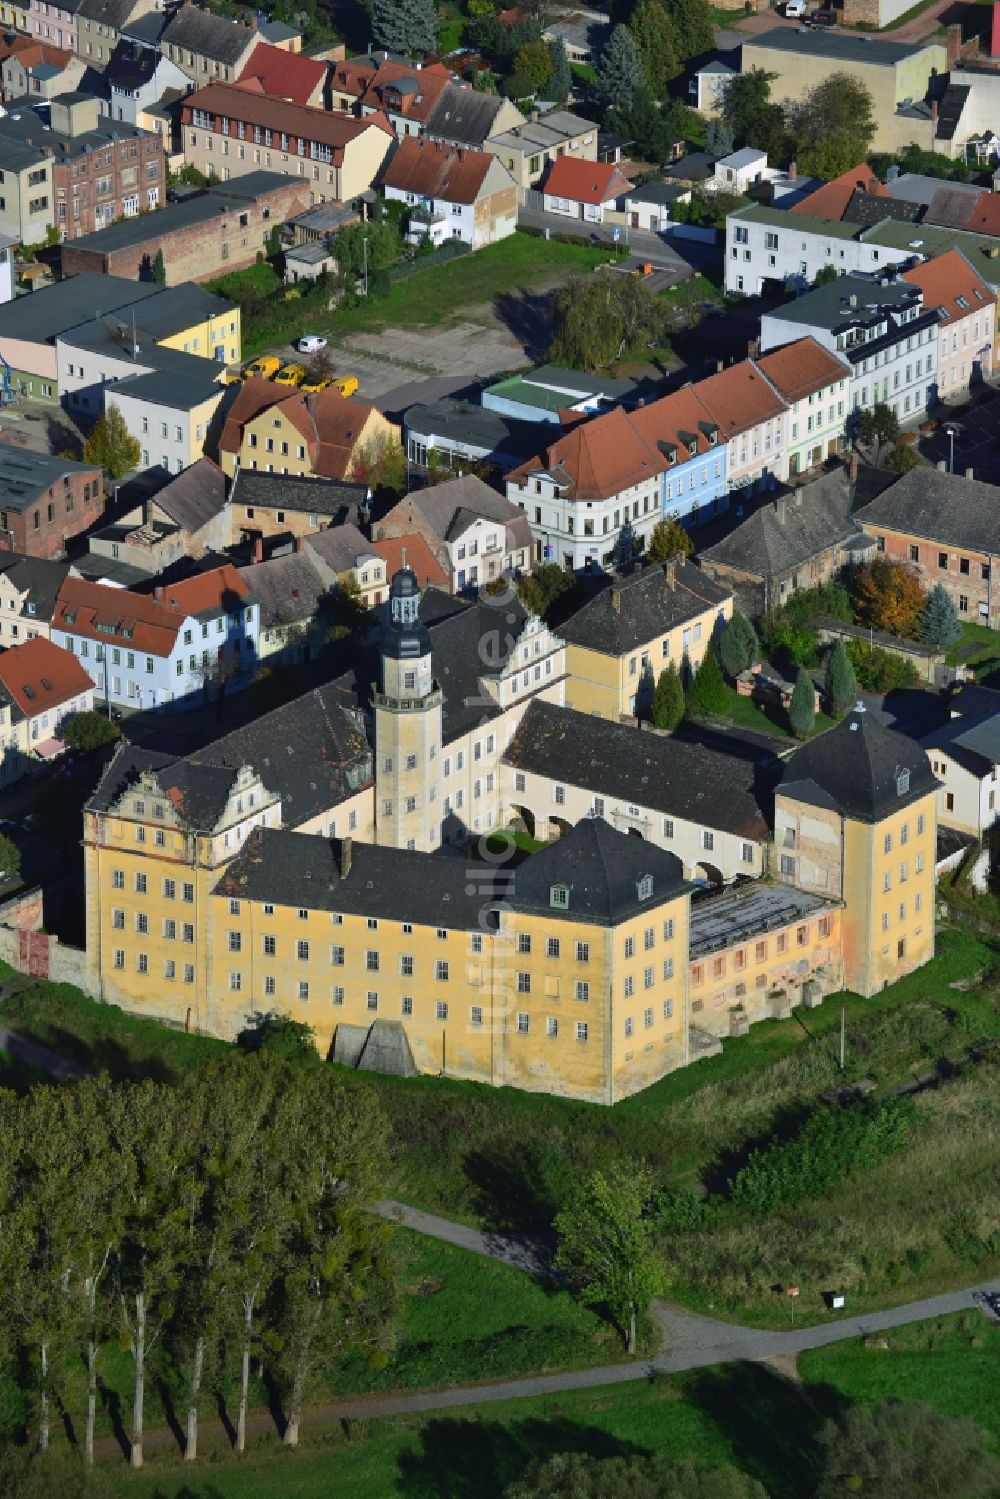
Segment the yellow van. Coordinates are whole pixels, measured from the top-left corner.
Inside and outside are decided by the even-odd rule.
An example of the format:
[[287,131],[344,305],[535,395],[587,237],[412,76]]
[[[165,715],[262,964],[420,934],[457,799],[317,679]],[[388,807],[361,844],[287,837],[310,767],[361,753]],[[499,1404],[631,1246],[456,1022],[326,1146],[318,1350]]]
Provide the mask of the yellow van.
[[273,384],[295,388],[300,386],[307,374],[306,366],[296,363],[290,363],[280,368],[279,372],[273,376]]
[[342,396],[346,398],[354,394],[359,389],[359,382],[356,376],[346,376],[333,379],[332,383]]
[[281,368],[281,361],[278,357],[269,355],[262,355],[248,364],[244,371],[244,378],[254,378],[269,379]]
[[304,393],[312,394],[321,392],[329,387],[333,382],[333,377],[330,375],[320,375],[314,378],[307,378],[301,382],[299,389]]

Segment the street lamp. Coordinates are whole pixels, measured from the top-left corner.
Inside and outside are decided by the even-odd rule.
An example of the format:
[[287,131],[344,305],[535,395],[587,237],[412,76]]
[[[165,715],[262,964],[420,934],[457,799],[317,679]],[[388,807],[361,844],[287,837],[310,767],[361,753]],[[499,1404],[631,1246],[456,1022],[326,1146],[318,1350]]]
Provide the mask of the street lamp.
[[944,428],[949,438],[949,466],[948,471],[950,475],[954,472],[954,443],[958,428],[950,424]]

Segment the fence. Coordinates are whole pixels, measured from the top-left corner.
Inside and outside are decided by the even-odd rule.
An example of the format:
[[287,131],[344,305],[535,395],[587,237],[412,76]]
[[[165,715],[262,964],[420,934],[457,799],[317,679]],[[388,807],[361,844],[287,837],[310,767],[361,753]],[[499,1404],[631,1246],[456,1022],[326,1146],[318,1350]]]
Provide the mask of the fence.
[[418,255],[414,259],[391,267],[388,274],[389,281],[394,282],[405,279],[431,267],[471,253],[471,246],[462,241],[449,240],[435,250]]
[[909,661],[922,681],[931,686],[946,686],[949,670],[946,664],[946,654],[943,649],[875,631],[852,623],[830,619],[819,620],[817,634],[822,642],[857,640],[875,646],[888,653]]

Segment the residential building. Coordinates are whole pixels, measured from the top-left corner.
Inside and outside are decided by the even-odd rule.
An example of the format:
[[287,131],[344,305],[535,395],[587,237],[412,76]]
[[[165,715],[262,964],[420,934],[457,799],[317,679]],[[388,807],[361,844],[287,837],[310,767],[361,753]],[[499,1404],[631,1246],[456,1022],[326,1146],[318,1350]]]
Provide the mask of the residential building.
[[17,393],[35,399],[58,401],[60,383],[55,344],[59,336],[92,320],[96,308],[106,317],[124,310],[131,325],[132,307],[160,290],[154,284],[142,285],[119,278],[102,278],[87,274],[75,276],[48,286],[28,297],[18,298],[0,306],[0,352],[9,368],[12,389]]
[[544,451],[507,475],[507,497],[526,512],[535,538],[535,560],[556,560],[575,569],[610,565],[618,532],[627,521],[643,543],[663,514],[692,525],[727,506],[726,445],[719,442],[719,423],[700,398],[700,387],[689,386],[627,414],[620,407],[572,426]]
[[529,572],[533,551],[531,529],[524,512],[474,475],[466,475],[409,492],[377,522],[373,532],[376,544],[392,538],[407,538],[417,533],[424,541],[441,569],[443,586],[453,593],[478,588],[504,574]]
[[260,41],[253,50],[238,79],[241,85],[251,87],[269,98],[305,106],[324,108],[326,102],[328,67],[324,61]]
[[152,596],[71,577],[61,587],[51,628],[51,640],[76,655],[103,697],[118,707],[145,710],[162,708],[202,693],[204,697],[246,684],[256,668],[258,656],[259,606],[235,567],[229,564],[174,583],[156,587]]
[[161,50],[173,62],[199,87],[212,81],[232,82],[240,77],[252,53],[263,41],[258,30],[240,25],[231,20],[190,3],[184,3],[174,13],[163,30],[160,39]]
[[302,545],[328,589],[349,588],[355,592],[363,608],[375,608],[387,601],[390,572],[386,559],[353,522],[343,521],[304,536]]
[[32,764],[56,758],[66,747],[59,735],[64,722],[75,713],[89,711],[94,701],[93,683],[81,664],[69,653],[41,636],[0,651],[0,785],[6,785],[27,773]]
[[0,306],[12,301],[14,296],[14,254],[18,242],[14,237],[0,234]]
[[242,540],[288,535],[307,537],[331,527],[337,528],[346,523],[353,525],[366,512],[368,492],[365,484],[313,477],[292,476],[254,470],[240,466],[231,483],[228,504],[230,519],[230,544],[236,545]]
[[750,617],[757,617],[780,607],[797,589],[812,588],[838,578],[846,566],[871,559],[876,545],[850,514],[854,488],[846,470],[838,468],[758,506],[721,540],[698,554],[698,567],[734,594],[735,606]]
[[202,457],[162,487],[145,504],[141,518],[145,523],[157,523],[175,528],[182,539],[185,554],[199,559],[208,552],[220,551],[231,544],[233,539],[227,496],[228,481],[218,466],[210,458]]
[[37,637],[50,639],[50,625],[59,589],[71,569],[68,562],[34,557],[14,552],[0,552],[0,646],[6,648]]
[[6,32],[11,31],[22,34],[30,34],[32,30],[30,15],[30,0],[3,0],[0,4],[0,24]]
[[622,203],[631,185],[616,164],[561,156],[550,167],[542,185],[544,211],[596,223],[603,222],[605,213]]
[[99,467],[35,452],[6,443],[0,443],[0,549],[35,558],[53,558],[63,554],[67,540],[88,529],[104,513],[104,475]]
[[888,186],[883,184],[866,162],[862,162],[822,184],[793,206],[790,212],[816,219],[840,222],[844,220],[851,205],[860,197],[881,199],[888,215],[895,195]]
[[769,826],[757,784],[761,782],[760,751],[727,753],[615,720],[538,700],[529,706],[504,756],[505,794],[513,815],[529,835],[542,841],[560,837],[588,817],[603,817],[613,828],[671,852],[681,861],[685,878],[714,885],[764,875]]
[[276,172],[254,171],[223,184],[215,183],[163,207],[156,214],[124,219],[93,234],[82,235],[63,247],[60,258],[64,277],[87,271],[139,280],[148,279],[158,254],[162,254],[167,286],[190,280],[207,280],[252,264],[267,245],[276,228],[298,212],[308,197],[305,187]]
[[184,160],[207,175],[213,171],[225,181],[264,168],[301,180],[309,189],[309,204],[350,201],[371,188],[394,141],[389,124],[379,116],[361,120],[345,114],[274,100],[245,85],[211,84],[184,98],[181,113]]
[[0,83],[5,101],[22,101],[29,106],[41,100],[51,100],[60,94],[76,90],[84,74],[85,64],[74,53],[43,42],[36,42],[27,37],[16,37],[0,63]]
[[607,580],[597,593],[558,626],[566,645],[567,673],[566,702],[569,707],[616,722],[623,717],[646,717],[658,676],[671,660],[684,677],[697,669],[714,635],[732,615],[733,601],[731,593],[691,563],[674,559],[660,566],[653,564]]
[[421,136],[403,138],[384,169],[379,182],[386,199],[409,205],[408,238],[417,243],[428,241],[436,247],[450,239],[460,239],[474,249],[510,236],[517,225],[517,192],[512,178],[496,157],[488,153],[438,144]]
[[1000,628],[1000,600],[995,584],[1000,557],[997,529],[997,489],[991,485],[922,467],[903,476],[856,512],[855,519],[875,540],[880,553],[911,566],[927,591],[940,582],[950,596],[962,620]]
[[643,228],[655,233],[666,233],[672,222],[672,211],[676,203],[690,201],[690,192],[676,185],[665,182],[652,181],[642,185],[632,185],[624,196],[624,211],[627,222],[634,228]]
[[504,472],[516,467],[537,450],[545,435],[545,427],[537,420],[527,421],[508,417],[475,402],[454,397],[444,397],[428,404],[409,406],[402,420],[407,464],[419,469],[447,467],[461,472],[478,465]]
[[390,578],[403,569],[409,569],[416,579],[419,587],[446,590],[448,586],[448,578],[428,544],[420,534],[413,534],[376,540],[371,543],[373,550],[383,563],[385,577]]
[[162,120],[154,108],[167,96],[177,98],[188,91],[190,83],[185,73],[160,52],[132,41],[118,41],[103,72],[107,96],[102,101],[103,110],[111,119],[129,123],[163,135]]
[[224,388],[215,381],[213,367],[209,364],[207,376],[200,378],[168,370],[157,370],[110,381],[104,389],[105,410],[114,405],[120,411],[130,434],[140,442],[142,469],[159,468],[169,474],[178,474],[202,457],[206,444],[213,438],[213,422],[224,395]]
[[580,415],[595,415],[613,405],[638,406],[643,403],[639,385],[633,380],[583,372],[546,364],[507,377],[484,389],[481,396],[483,407],[523,421],[561,426],[561,413],[565,411]]
[[688,83],[688,104],[697,112],[709,118],[718,118],[721,113],[727,80],[740,72],[739,50],[718,52],[693,71]]
[[[787,27],[777,27],[745,39],[741,45],[741,73],[756,68],[775,75],[771,88],[773,99],[799,101],[833,74],[843,74],[865,87],[872,99],[876,132],[872,144],[873,151],[894,152],[911,142],[930,148],[934,133],[930,107],[925,104],[934,79],[945,75],[950,63],[948,48],[934,40],[910,44],[842,32],[840,26],[825,32]],[[863,7],[868,4],[905,9],[905,0],[848,0],[848,4]]]
[[939,331],[936,382],[929,404],[957,397],[964,400],[970,388],[983,383],[993,372],[996,355],[996,293],[980,277],[960,250],[955,249],[902,273],[902,279],[920,290],[926,307],[936,310]]
[[331,74],[331,106],[363,116],[381,115],[388,120],[396,136],[420,135],[461,148],[482,149],[487,138],[518,123],[523,117],[512,101],[458,84],[444,62],[424,65],[384,54],[337,61]]
[[327,594],[327,584],[305,549],[252,561],[250,565],[238,569],[239,575],[258,604],[260,612],[258,650],[260,661],[308,662],[321,647],[327,626],[322,617],[321,610]]
[[746,195],[750,188],[763,182],[774,169],[769,169],[767,152],[751,147],[746,147],[723,156],[716,162],[713,176],[707,184],[708,188],[739,196]]
[[86,63],[100,69],[110,60],[120,41],[123,28],[156,9],[155,0],[81,0],[77,12],[77,52]]
[[144,517],[140,508],[88,534],[88,552],[74,559],[73,573],[93,582],[141,590],[153,579],[157,579],[165,572],[176,569],[185,557],[185,538],[179,528],[164,521]]
[[994,714],[970,721],[965,717],[956,717],[924,737],[921,742],[929,758],[932,772],[938,778],[937,811],[939,824],[982,840],[996,824],[1000,813],[998,770],[1000,766],[1000,715]]
[[540,116],[534,111],[529,119],[522,118],[497,126],[482,147],[496,154],[513,177],[521,198],[530,189],[539,187],[549,167],[562,157],[598,162],[598,132],[592,122],[564,110],[554,109]]
[[888,405],[901,422],[926,410],[934,395],[938,346],[938,313],[925,304],[920,287],[884,276],[876,282],[848,275],[817,288],[761,317],[761,346],[766,351],[791,343],[806,334],[843,359],[851,368],[850,411],[870,410],[877,402]]
[[773,488],[775,478],[784,479],[788,474],[788,404],[751,358],[721,369],[695,386],[698,399],[707,410],[717,429],[717,441],[726,442],[726,484],[730,493]]
[[133,216],[160,203],[166,182],[162,138],[133,127],[125,131],[101,127],[97,98],[70,93],[52,101],[44,123],[31,107],[9,111],[0,119],[0,170],[4,171],[5,192],[0,202],[0,231],[28,245],[43,242],[52,228],[58,228],[61,239],[70,239],[122,217]]
[[78,16],[81,0],[35,0],[30,0],[29,15],[29,30],[35,39],[47,42],[74,54],[78,49]]
[[789,888],[756,883],[730,889],[692,904],[688,966],[689,1009],[692,1027],[718,1038],[744,1034],[749,1025],[763,1019],[786,1019],[794,1007],[813,1008],[827,996],[843,990],[843,911],[839,900]]
[[784,445],[788,476],[794,477],[805,473],[840,453],[844,443],[846,422],[851,404],[851,367],[810,336],[773,350],[754,361],[756,368],[776,391],[788,408]]
[[219,444],[219,463],[225,473],[233,477],[239,468],[264,473],[344,480],[353,475],[366,450],[397,439],[399,430],[371,404],[342,397],[334,387],[311,396],[254,378],[244,382],[226,416]]
[[887,728],[860,706],[833,728],[797,749],[789,759],[774,802],[775,878],[820,897],[843,901],[843,986],[869,997],[929,960],[934,951],[935,931],[936,798],[938,786],[925,751],[910,738]]

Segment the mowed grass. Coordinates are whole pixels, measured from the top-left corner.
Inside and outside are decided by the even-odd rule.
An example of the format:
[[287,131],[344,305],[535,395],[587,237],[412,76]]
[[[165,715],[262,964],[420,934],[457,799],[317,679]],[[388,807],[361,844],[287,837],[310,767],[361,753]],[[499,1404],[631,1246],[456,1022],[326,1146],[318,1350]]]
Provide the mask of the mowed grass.
[[868,1347],[862,1338],[803,1353],[798,1360],[799,1372],[822,1404],[827,1402],[829,1390],[852,1403],[872,1404],[890,1396],[929,1403],[945,1414],[972,1419],[991,1439],[991,1445],[1000,1451],[1000,1405],[996,1399],[1000,1370],[1000,1327],[975,1309],[906,1326],[884,1335],[889,1348]]

